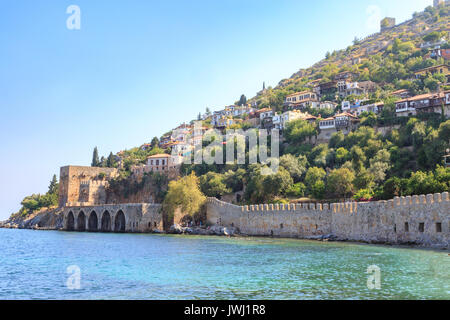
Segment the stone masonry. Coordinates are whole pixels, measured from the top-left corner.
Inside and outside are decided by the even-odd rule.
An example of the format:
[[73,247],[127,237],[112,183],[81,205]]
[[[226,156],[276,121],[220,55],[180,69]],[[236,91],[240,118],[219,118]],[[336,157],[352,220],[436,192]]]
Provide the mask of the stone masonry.
[[364,203],[304,204],[275,205],[271,204],[244,206],[237,206],[222,202],[214,198],[207,198],[207,219],[210,224],[217,224],[227,227],[234,227],[244,234],[252,236],[272,236],[294,238],[311,238],[319,236],[332,235],[342,240],[398,244],[412,243],[431,246],[449,247],[450,233],[450,207],[449,192],[441,194],[399,197],[392,200]]
[[106,204],[106,188],[108,184],[108,180],[118,175],[118,170],[114,168],[101,168],[93,167],[71,166],[67,166],[60,169],[59,199],[59,206],[62,207],[70,205],[85,205]]

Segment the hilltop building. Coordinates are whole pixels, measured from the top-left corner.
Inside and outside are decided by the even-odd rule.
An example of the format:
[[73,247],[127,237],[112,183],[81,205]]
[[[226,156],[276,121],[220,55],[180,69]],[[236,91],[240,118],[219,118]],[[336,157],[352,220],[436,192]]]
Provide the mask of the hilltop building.
[[412,116],[418,113],[443,113],[446,117],[450,117],[450,91],[445,91],[443,92],[435,93],[431,93],[419,95],[413,97],[400,100],[396,102],[396,115],[399,117]]
[[383,32],[392,28],[395,27],[396,23],[396,19],[395,18],[387,17],[382,20],[381,21],[380,26],[381,32]]
[[311,91],[301,91],[303,92],[298,92],[287,96],[284,103],[285,107],[291,108],[298,109],[309,107],[316,107],[319,103],[318,95],[315,93]]

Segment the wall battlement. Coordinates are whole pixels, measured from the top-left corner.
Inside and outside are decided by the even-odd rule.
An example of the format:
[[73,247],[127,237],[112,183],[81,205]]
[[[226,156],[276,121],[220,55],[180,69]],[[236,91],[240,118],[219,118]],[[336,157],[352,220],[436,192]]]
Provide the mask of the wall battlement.
[[264,204],[244,206],[238,206],[226,203],[213,198],[207,198],[207,218],[210,223],[239,228],[242,233],[255,236],[272,236],[303,238],[332,234],[341,239],[357,241],[399,243],[415,243],[430,246],[441,246],[448,247],[450,238],[450,203],[449,192],[433,194],[402,197],[397,197],[392,200],[362,203],[352,202],[325,204],[308,203],[304,204]]
[[358,211],[358,206],[362,206],[372,204],[389,209],[400,207],[412,207],[416,205],[423,205],[450,201],[450,196],[448,192],[438,193],[433,194],[396,197],[388,201],[384,200],[373,202],[349,202],[325,204],[317,203],[285,204],[264,204],[254,205],[238,206],[221,201],[215,198],[208,198],[207,202],[221,207],[238,208],[243,212],[259,212],[296,211],[308,210],[317,211],[325,211],[330,210],[335,213],[338,212],[345,212],[350,213]]

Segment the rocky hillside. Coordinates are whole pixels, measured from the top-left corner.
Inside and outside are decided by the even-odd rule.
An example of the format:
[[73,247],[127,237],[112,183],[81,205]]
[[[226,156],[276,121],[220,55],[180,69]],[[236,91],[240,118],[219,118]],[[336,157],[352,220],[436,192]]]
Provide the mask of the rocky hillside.
[[[382,32],[376,33],[363,39],[355,39],[353,43],[345,49],[327,53],[326,58],[318,62],[309,68],[300,70],[287,79],[282,79],[276,87],[258,93],[250,102],[257,102],[264,107],[268,105],[276,105],[285,95],[311,88],[316,84],[333,80],[334,75],[344,71],[352,71],[359,75],[358,81],[371,80],[380,85],[383,89],[395,87],[398,81],[410,78],[412,69],[408,68],[406,74],[400,74],[396,77],[380,76],[376,71],[388,63],[398,61],[404,64],[408,61],[400,61],[405,57],[399,55],[398,50],[393,50],[396,42],[403,45],[411,58],[424,57],[429,51],[420,47],[425,43],[428,35],[432,40],[434,35],[448,39],[448,32],[450,31],[449,10],[448,4],[439,8],[429,7],[423,12],[414,14],[412,19],[408,20]],[[420,69],[421,65],[417,64],[415,68]],[[397,70],[387,70],[393,73]],[[398,55],[395,58],[389,55]]]
[[62,209],[58,208],[45,208],[29,215],[14,215],[4,222],[0,222],[0,228],[28,229],[43,230],[60,230],[63,226],[63,220]]

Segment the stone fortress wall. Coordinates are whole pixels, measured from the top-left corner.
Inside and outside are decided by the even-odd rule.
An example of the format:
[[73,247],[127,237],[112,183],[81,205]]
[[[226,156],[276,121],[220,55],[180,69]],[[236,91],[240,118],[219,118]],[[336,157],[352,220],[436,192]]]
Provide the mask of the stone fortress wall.
[[60,168],[59,199],[59,207],[62,207],[72,205],[84,205],[105,204],[107,199],[106,194],[106,189],[108,185],[108,180],[118,175],[118,170],[114,168],[83,167],[81,166],[66,166]]
[[253,236],[273,236],[293,238],[312,238],[320,236],[331,235],[341,240],[399,244],[414,243],[429,246],[438,246],[449,247],[450,233],[450,205],[449,192],[441,194],[399,197],[392,200],[364,203],[351,202],[347,203],[321,204],[257,205],[243,206],[237,206],[220,201],[214,198],[207,198],[207,219],[209,223],[238,228],[241,233]]
[[117,205],[76,206],[69,206],[64,208],[63,217],[63,229],[69,231],[111,232],[121,232],[140,233],[160,231],[163,230],[163,219],[159,204],[121,204]]

